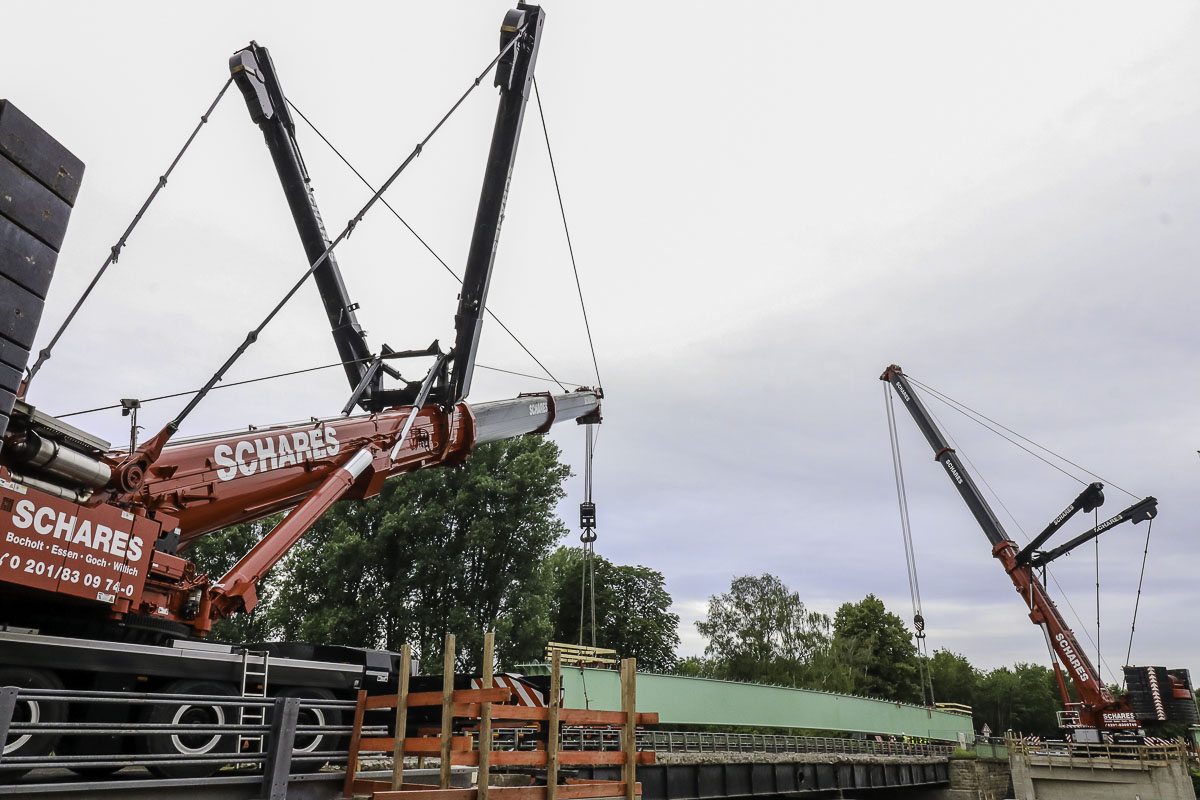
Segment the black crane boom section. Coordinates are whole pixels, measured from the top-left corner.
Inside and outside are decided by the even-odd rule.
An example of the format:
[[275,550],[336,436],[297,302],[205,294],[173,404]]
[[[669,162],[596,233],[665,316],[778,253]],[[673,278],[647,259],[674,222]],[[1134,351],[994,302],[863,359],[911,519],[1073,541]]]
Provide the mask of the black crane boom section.
[[899,366],[890,365],[880,379],[889,383],[903,402],[934,451],[936,459],[944,468],[993,547],[1011,540],[953,449],[946,440]]
[[507,13],[501,28],[500,47],[505,48],[515,36],[523,38],[506,53],[497,66],[495,84],[500,90],[499,104],[455,320],[456,336],[448,384],[436,397],[444,407],[451,407],[470,393],[472,376],[493,267],[524,115],[531,88],[545,14],[541,7],[522,4]]
[[[325,259],[313,273],[329,322],[338,353],[352,388],[366,382],[358,401],[367,410],[379,410],[382,406],[378,395],[382,376],[379,369],[371,364],[372,354],[355,314],[356,305],[351,302],[334,254],[326,253],[330,244],[295,135],[295,126],[268,50],[252,42],[249,46],[231,56],[229,65],[233,77],[244,97],[252,119],[261,129],[276,169],[297,229],[310,264],[325,255]],[[391,367],[383,365],[383,369],[395,375]]]
[[1039,534],[1017,554],[1016,559],[1017,563],[1025,563],[1029,561],[1031,555],[1079,511],[1090,512],[1104,503],[1103,485],[1099,483],[1093,483],[1088,485],[1072,503],[1065,509]]
[[[1157,499],[1151,496],[1141,500],[1114,516],[1098,524],[1091,529],[1077,536],[1065,543],[1046,552],[1036,552],[1027,558],[1033,567],[1042,567],[1079,546],[1095,538],[1107,530],[1122,522],[1130,521],[1136,524],[1142,521],[1153,519],[1157,514]],[[1022,560],[1018,554],[1018,561]]]

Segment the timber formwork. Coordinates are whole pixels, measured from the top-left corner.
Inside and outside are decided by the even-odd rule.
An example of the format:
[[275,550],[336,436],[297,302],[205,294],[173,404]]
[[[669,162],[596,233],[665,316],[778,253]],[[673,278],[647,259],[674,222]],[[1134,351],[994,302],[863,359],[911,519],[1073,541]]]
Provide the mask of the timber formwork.
[[[637,725],[657,724],[657,714],[636,711],[636,661],[628,658],[620,663],[622,711],[594,711],[561,707],[561,652],[552,649],[550,689],[545,707],[500,705],[511,698],[511,688],[493,686],[494,634],[485,634],[482,689],[454,689],[455,637],[446,635],[442,692],[408,692],[412,648],[406,644],[402,650],[400,679],[397,694],[369,696],[364,690],[358,694],[343,794],[347,797],[369,797],[373,800],[556,800],[584,800],[590,798],[623,798],[633,800],[643,793],[635,775],[639,764],[654,764],[655,753],[636,751]],[[621,726],[623,747],[618,751],[562,751],[562,725]],[[545,725],[545,747],[530,751],[492,751],[491,723],[498,721]],[[440,757],[441,780],[437,789],[404,781],[404,755]],[[441,705],[441,728],[437,736],[407,736],[407,717],[409,708]],[[394,766],[391,780],[374,780],[358,777],[356,768],[364,752],[391,754]],[[491,767],[520,767],[544,771],[544,784],[530,775],[527,785],[491,786]],[[361,734],[367,711],[395,710],[393,737],[366,737]],[[612,779],[583,779],[560,774],[560,767],[605,766],[616,768]],[[451,770],[454,765],[478,766],[478,781],[472,789],[451,788]],[[479,750],[472,749],[473,735],[454,736],[456,719],[461,727],[478,727]]]

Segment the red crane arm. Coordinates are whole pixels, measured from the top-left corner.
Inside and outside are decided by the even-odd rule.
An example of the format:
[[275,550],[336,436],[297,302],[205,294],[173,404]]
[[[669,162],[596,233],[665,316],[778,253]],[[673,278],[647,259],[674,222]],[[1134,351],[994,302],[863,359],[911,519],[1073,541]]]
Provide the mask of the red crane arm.
[[1085,706],[1096,708],[1109,707],[1117,700],[1101,679],[1100,675],[1035,574],[1031,565],[1017,563],[1018,548],[1015,542],[1007,541],[993,547],[993,554],[1003,565],[1017,591],[1030,609],[1029,619],[1042,628],[1049,648],[1055,654],[1073,683],[1078,697]]
[[[170,552],[155,552],[147,581],[147,597],[160,587],[159,605],[174,615],[196,620],[203,631],[206,621],[255,607],[257,582],[338,499],[373,497],[388,478],[420,469],[461,463],[477,443],[548,431],[554,423],[574,419],[585,422],[599,421],[600,392],[583,389],[567,394],[532,394],[505,401],[455,406],[448,414],[434,404],[389,409],[379,413],[267,427],[177,442],[166,448],[148,471],[146,481],[132,502],[161,518],[177,520],[176,532],[183,547],[210,532],[291,509],[224,577],[212,584],[202,576],[190,576],[185,561]],[[127,457],[126,451],[113,451],[104,460],[115,465]]]
[[[164,512],[179,520],[180,543],[185,546],[204,534],[235,524],[257,520],[296,505],[363,450],[372,448],[389,453],[411,409],[402,408],[371,414],[257,428],[248,431],[182,441],[167,448],[151,468],[135,502],[150,510]],[[433,405],[421,408],[395,460],[368,473],[381,479],[424,467],[455,463],[465,456],[474,440],[472,411],[462,403],[448,417]],[[365,485],[359,496],[368,496]],[[112,454],[114,462],[123,454]]]

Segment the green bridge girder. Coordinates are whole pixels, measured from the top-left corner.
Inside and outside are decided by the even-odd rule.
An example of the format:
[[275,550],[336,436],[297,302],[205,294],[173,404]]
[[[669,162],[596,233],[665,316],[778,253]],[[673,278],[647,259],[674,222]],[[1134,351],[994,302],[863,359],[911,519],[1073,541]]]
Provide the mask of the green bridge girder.
[[[657,711],[662,724],[699,725],[728,725],[810,729],[900,736],[907,735],[955,742],[960,732],[973,739],[972,718],[962,714],[934,710],[918,705],[794,688],[648,673],[637,674],[637,706],[640,711]],[[620,710],[620,679],[616,670],[564,667],[562,673],[566,707],[599,710]],[[548,665],[530,665],[520,668],[528,674],[548,674]]]

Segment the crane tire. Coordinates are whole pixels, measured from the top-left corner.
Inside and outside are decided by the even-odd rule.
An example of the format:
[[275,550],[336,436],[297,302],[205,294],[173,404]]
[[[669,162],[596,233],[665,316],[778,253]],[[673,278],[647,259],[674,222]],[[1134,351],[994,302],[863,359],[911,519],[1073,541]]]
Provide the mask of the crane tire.
[[[142,736],[142,748],[148,755],[171,755],[183,758],[222,753],[235,754],[238,737],[234,734],[185,734],[155,733]],[[151,724],[185,724],[236,725],[238,721],[238,709],[231,706],[205,705],[202,700],[194,703],[178,701],[167,704],[150,704],[141,715],[141,721]],[[237,697],[238,693],[233,685],[211,681],[185,679],[172,682],[162,687],[160,691],[165,694],[175,694]],[[158,764],[148,767],[153,774],[163,778],[204,778],[216,773],[224,764],[218,759],[190,764]]]
[[[347,746],[348,737],[343,734],[320,733],[316,734],[303,734],[297,733],[293,749],[293,758],[315,752],[341,751]],[[298,725],[346,725],[344,712],[340,709],[332,708],[306,708],[302,703],[299,714]],[[334,700],[338,699],[330,690],[318,687],[287,687],[274,694],[278,698],[296,697],[302,700]],[[309,773],[318,771],[325,762],[301,760],[292,762],[291,773]]]
[[[65,686],[55,673],[47,670],[17,667],[0,667],[0,687],[11,686],[33,690],[62,690]],[[14,722],[62,723],[67,719],[67,703],[63,700],[19,700],[14,711]],[[4,757],[22,757],[46,755],[54,749],[60,740],[60,735],[10,734],[3,743],[2,753]],[[0,781],[12,780],[28,771],[30,767],[0,768]]]

